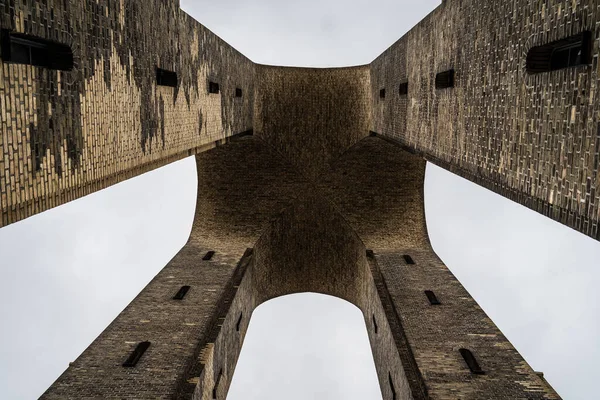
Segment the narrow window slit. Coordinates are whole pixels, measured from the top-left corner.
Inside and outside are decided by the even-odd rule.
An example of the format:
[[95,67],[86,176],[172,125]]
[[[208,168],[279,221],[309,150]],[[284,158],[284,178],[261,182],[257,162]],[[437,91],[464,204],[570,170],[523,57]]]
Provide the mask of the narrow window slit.
[[380,89],[380,98],[383,99],[385,98],[385,88],[381,88],[383,89]]
[[406,264],[412,265],[415,264],[415,263],[411,256],[409,255],[403,255],[404,260]]
[[408,82],[404,82],[399,85],[399,95],[404,96],[408,94]]
[[243,94],[243,92],[241,88],[236,88],[235,95],[235,97],[241,98]]
[[214,386],[212,396],[213,394],[213,400],[217,399],[217,392],[218,388],[222,375],[222,369],[220,369]]
[[478,363],[475,357],[470,350],[464,348],[460,348],[459,351],[461,355],[467,364],[472,373],[477,374],[485,374],[485,373],[481,368]]
[[592,45],[593,43],[592,32],[588,31],[543,45],[534,47],[529,50],[526,61],[526,71],[531,74],[546,72],[584,65],[588,65],[592,63]]
[[372,316],[372,320],[375,334],[379,333],[378,332],[378,327],[374,314]]
[[236,324],[236,331],[239,332],[240,330],[241,323],[242,321],[243,313],[240,313],[239,317]]
[[425,293],[431,305],[440,305],[441,303],[437,298],[434,292],[430,290],[426,290]]
[[138,362],[142,356],[149,347],[151,343],[149,341],[145,341],[139,343],[134,350],[127,359],[122,365],[124,367],[135,367]]
[[455,83],[455,73],[454,69],[452,69],[447,71],[441,72],[436,75],[435,81],[435,85],[436,89],[441,89],[450,88],[454,87]]
[[156,67],[156,84],[160,86],[177,87],[178,80],[177,75],[175,72],[163,69]]
[[209,82],[209,93],[216,94],[217,94],[220,92],[220,88],[218,83],[214,82],[210,81],[212,82]]
[[74,65],[74,61],[72,49],[69,45],[48,40],[35,36],[10,31],[3,28],[0,37],[3,61],[12,63],[29,65],[56,70],[72,71]]
[[215,251],[208,251],[203,258],[203,260],[208,261],[206,260],[211,260],[213,256],[215,253]]
[[190,289],[190,286],[182,286],[172,299],[177,300],[182,300]]
[[393,381],[391,375],[392,374],[388,372],[388,379],[390,387],[390,388],[392,395],[392,400],[397,400],[396,393]]

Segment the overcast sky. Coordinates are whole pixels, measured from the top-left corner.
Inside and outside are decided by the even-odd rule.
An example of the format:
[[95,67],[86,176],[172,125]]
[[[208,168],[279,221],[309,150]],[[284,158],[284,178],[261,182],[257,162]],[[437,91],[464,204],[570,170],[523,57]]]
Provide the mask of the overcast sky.
[[[4,228],[0,230],[0,399],[30,399],[39,396],[180,249],[190,232],[196,193],[195,162],[189,158]],[[426,181],[426,208],[428,228],[437,253],[533,367],[542,372],[565,399],[589,399],[595,395],[600,374],[600,296],[597,289],[600,285],[600,243],[434,166],[428,165]],[[227,400],[332,399],[381,399],[362,315],[356,307],[342,300],[316,294],[301,294],[275,299],[260,306],[253,315]],[[368,63],[432,10],[440,1],[358,1],[306,0],[302,2],[225,0],[196,2],[181,0],[184,9],[255,62],[278,65],[341,66]]]

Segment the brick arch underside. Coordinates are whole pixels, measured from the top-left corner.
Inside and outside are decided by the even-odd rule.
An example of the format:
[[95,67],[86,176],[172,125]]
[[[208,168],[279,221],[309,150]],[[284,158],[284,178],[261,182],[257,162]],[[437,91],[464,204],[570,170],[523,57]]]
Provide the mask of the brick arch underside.
[[[197,156],[198,180],[198,201],[190,242],[232,257],[240,256],[248,248],[253,248],[252,257],[214,346],[213,354],[204,370],[195,394],[197,398],[209,398],[217,382],[222,382],[220,391],[227,392],[242,343],[236,333],[240,320],[244,332],[253,310],[267,300],[293,293],[312,292],[330,295],[349,301],[362,310],[368,330],[382,392],[391,396],[388,373],[392,375],[397,398],[410,399],[414,376],[408,378],[375,284],[372,264],[366,255],[366,248],[417,247],[427,243],[423,209],[423,185],[425,162],[418,157],[402,151],[381,139],[371,137],[365,138],[344,152],[329,170],[316,178],[308,178],[270,146],[263,138],[248,137]],[[374,332],[373,320],[377,320],[378,332]]]

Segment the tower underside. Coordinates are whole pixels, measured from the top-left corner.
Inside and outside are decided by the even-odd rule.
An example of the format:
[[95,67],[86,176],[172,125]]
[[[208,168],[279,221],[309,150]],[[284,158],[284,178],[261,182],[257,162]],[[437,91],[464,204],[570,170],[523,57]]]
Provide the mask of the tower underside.
[[[363,311],[384,399],[558,399],[557,393],[535,373],[433,252],[428,238],[423,207],[423,183],[426,159],[599,240],[600,103],[597,99],[600,6],[593,0],[537,2],[528,0],[506,1],[447,0],[369,65],[329,69],[272,67],[253,63],[179,9],[177,0],[105,0],[82,2],[6,0],[1,2],[0,100],[2,107],[0,157],[1,227],[183,157],[196,155],[198,174],[198,205],[190,238],[178,254],[44,394],[43,398],[169,398],[224,399],[253,309],[263,302],[281,295],[309,291],[333,295],[352,302]],[[72,50],[72,66],[42,65],[13,56],[13,45],[56,51],[56,42]],[[553,70],[566,42],[589,52],[587,61]]]

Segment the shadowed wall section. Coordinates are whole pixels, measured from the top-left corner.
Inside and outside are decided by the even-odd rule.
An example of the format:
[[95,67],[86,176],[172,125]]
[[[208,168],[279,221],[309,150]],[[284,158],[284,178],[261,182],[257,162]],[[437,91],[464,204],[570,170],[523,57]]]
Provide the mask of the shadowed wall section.
[[346,150],[368,134],[371,124],[371,115],[369,86],[370,72],[368,66],[326,69],[322,68],[294,68],[257,65],[255,104],[255,134],[265,140],[303,173],[314,179],[323,171],[328,169],[332,161]]

